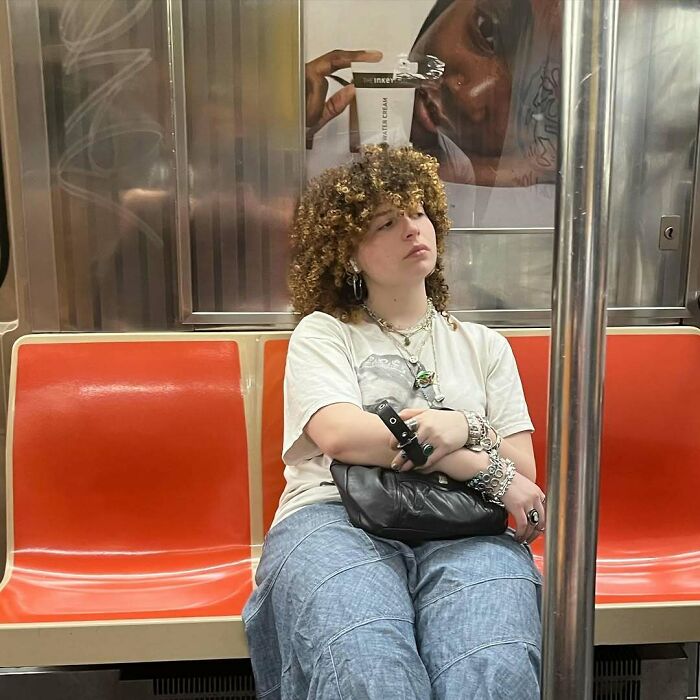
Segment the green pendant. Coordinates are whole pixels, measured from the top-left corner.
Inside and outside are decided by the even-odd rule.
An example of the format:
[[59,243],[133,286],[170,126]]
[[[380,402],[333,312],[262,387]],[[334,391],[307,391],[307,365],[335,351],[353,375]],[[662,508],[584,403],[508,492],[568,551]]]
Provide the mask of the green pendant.
[[435,373],[427,370],[421,370],[415,375],[414,389],[422,389],[432,385],[434,383],[434,379]]

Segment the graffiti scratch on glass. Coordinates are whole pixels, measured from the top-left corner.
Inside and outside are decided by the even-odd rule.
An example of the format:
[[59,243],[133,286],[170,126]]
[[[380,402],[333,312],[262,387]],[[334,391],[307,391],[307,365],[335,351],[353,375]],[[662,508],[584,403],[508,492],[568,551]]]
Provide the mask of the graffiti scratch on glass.
[[519,184],[524,186],[553,181],[556,164],[559,115],[560,69],[558,65],[552,65],[547,60],[531,78],[525,92],[525,96],[522,102],[520,121],[522,125],[520,148],[531,164],[532,170],[520,179]]
[[[114,0],[71,0],[63,4],[59,22],[59,32],[65,52],[63,71],[66,76],[81,74],[87,78],[90,70],[100,66],[112,66],[116,71],[85,97],[64,120],[66,147],[59,160],[57,170],[60,187],[69,194],[111,211],[143,233],[152,242],[162,246],[161,236],[141,218],[109,196],[82,185],[85,181],[103,185],[125,168],[124,162],[108,165],[100,161],[99,151],[107,143],[114,145],[116,140],[126,135],[146,137],[151,144],[145,153],[138,153],[141,164],[158,153],[163,137],[162,125],[142,113],[130,113],[128,108],[121,113],[113,108],[116,99],[129,81],[133,81],[153,60],[149,48],[115,48],[108,50],[100,50],[131,30],[151,10],[152,0],[140,0],[114,22],[113,17],[116,4]],[[111,14],[111,21],[108,25],[104,19]]]

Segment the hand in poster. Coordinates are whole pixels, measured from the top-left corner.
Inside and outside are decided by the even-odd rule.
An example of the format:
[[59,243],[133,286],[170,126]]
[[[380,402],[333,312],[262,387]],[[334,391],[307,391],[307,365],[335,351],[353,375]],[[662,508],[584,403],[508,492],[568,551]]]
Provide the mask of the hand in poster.
[[345,110],[355,97],[355,90],[354,85],[350,84],[344,86],[327,100],[328,85],[327,77],[338,70],[350,67],[352,62],[362,62],[375,63],[381,61],[382,53],[378,51],[365,50],[349,51],[336,49],[306,63],[305,70],[306,114],[307,141],[326,124]]

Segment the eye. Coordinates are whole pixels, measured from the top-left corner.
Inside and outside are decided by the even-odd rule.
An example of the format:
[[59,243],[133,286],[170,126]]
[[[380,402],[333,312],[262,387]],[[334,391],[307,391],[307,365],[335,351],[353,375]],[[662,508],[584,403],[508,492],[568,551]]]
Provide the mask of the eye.
[[393,219],[390,219],[383,224],[379,226],[378,230],[382,230],[390,228],[393,224]]
[[496,48],[498,28],[498,22],[496,21],[490,16],[482,12],[478,11],[476,15],[476,25],[480,39],[488,48],[492,52],[496,53]]

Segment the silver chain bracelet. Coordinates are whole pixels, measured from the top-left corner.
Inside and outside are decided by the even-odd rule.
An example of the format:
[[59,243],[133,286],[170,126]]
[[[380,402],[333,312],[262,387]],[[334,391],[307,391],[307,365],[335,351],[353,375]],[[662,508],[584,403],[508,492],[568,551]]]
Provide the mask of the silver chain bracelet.
[[[464,447],[474,452],[487,451],[499,448],[502,441],[501,436],[492,428],[485,417],[470,411],[461,411],[466,418],[468,429],[468,437]],[[489,431],[493,431],[496,438],[492,440],[489,436]]]
[[513,480],[516,472],[514,461],[500,456],[494,448],[487,452],[489,459],[489,465],[485,471],[481,471],[467,482],[468,486],[480,492],[488,501],[503,505],[502,499]]

